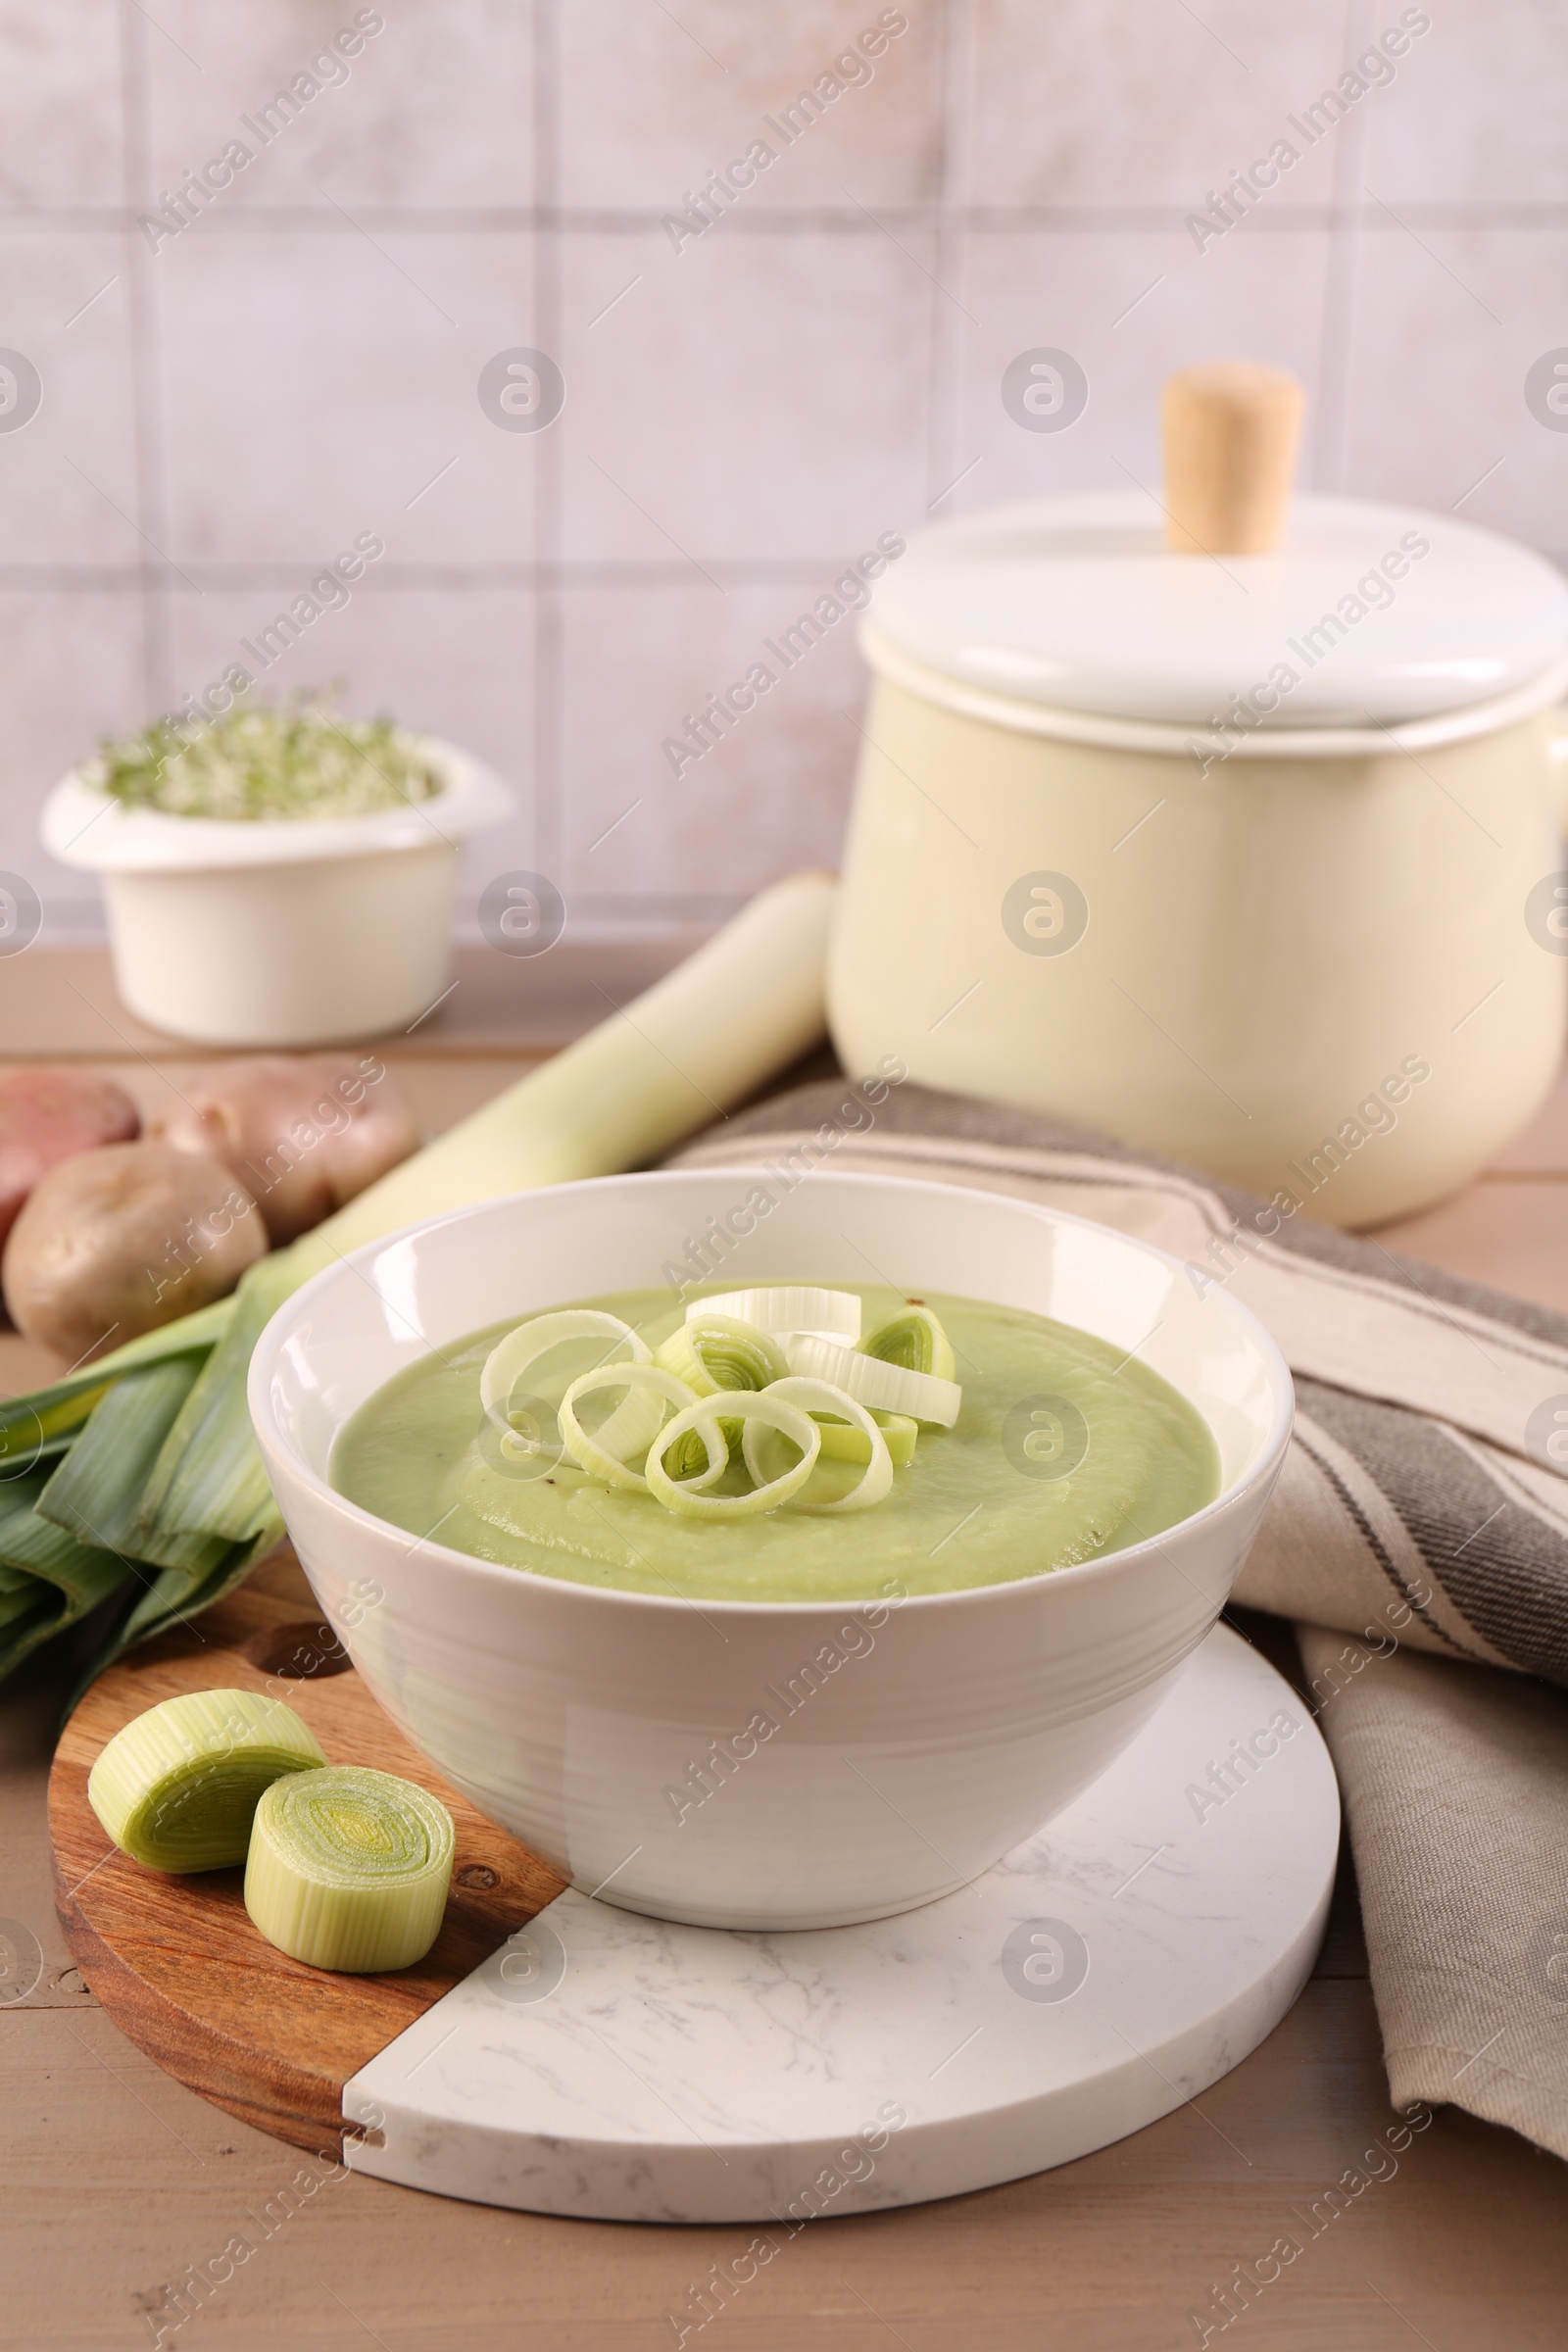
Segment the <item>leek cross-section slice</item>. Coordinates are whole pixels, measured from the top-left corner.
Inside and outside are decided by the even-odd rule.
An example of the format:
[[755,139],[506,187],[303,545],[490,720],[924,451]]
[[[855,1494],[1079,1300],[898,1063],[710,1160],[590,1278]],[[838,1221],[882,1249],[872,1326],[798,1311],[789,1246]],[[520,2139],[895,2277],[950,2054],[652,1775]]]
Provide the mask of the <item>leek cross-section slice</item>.
[[962,1406],[962,1388],[951,1379],[929,1375],[804,1333],[786,1340],[785,1350],[792,1374],[826,1381],[843,1390],[860,1405],[946,1427],[953,1427]]
[[760,1391],[787,1374],[788,1365],[779,1345],[762,1330],[737,1317],[702,1310],[689,1316],[655,1351],[655,1361],[680,1379],[697,1396],[735,1390]]
[[160,1871],[182,1874],[234,1865],[246,1859],[257,1801],[277,1779],[318,1767],[326,1761],[313,1734],[293,1709],[266,1694],[235,1688],[183,1693],[161,1702],[122,1727],[100,1752],[88,1778],[88,1801],[113,1842],[138,1861]]
[[312,1967],[358,1973],[409,1968],[426,1954],[440,1930],[452,1873],[456,1831],[446,1807],[416,1784],[368,1768],[344,1766],[303,1773],[273,1783],[257,1807],[245,1881],[245,1903],[256,1928],[277,1948]]
[[686,1322],[710,1313],[737,1319],[770,1335],[808,1331],[853,1346],[860,1337],[862,1306],[858,1294],[819,1287],[778,1285],[720,1294],[692,1301],[686,1308]]
[[[821,1429],[802,1409],[766,1392],[746,1390],[703,1396],[673,1418],[650,1446],[644,1467],[648,1488],[675,1515],[728,1522],[763,1514],[783,1505],[805,1486],[821,1453]],[[729,1459],[726,1423],[759,1423],[778,1433],[800,1449],[798,1461],[783,1473],[740,1494],[717,1495],[703,1491],[721,1474]],[[708,1468],[696,1476],[682,1476],[678,1484],[668,1471],[667,1458],[673,1448],[682,1448],[677,1458],[684,1472],[686,1451],[681,1443],[694,1431],[708,1454]]]
[[[894,1468],[885,1435],[866,1409],[841,1390],[822,1380],[793,1375],[774,1384],[766,1394],[775,1401],[795,1406],[812,1417],[830,1412],[851,1426],[866,1446],[864,1475],[847,1493],[824,1501],[808,1499],[808,1494],[796,1493],[789,1506],[800,1512],[818,1515],[850,1512],[867,1508],[884,1499],[893,1486]],[[760,1433],[748,1426],[743,1442],[746,1464],[758,1487],[765,1486],[769,1473],[759,1441]],[[820,1444],[826,1444],[822,1422],[813,1418]]]
[[952,1383],[956,1372],[955,1351],[938,1317],[927,1306],[910,1304],[859,1342],[861,1353],[926,1377]]

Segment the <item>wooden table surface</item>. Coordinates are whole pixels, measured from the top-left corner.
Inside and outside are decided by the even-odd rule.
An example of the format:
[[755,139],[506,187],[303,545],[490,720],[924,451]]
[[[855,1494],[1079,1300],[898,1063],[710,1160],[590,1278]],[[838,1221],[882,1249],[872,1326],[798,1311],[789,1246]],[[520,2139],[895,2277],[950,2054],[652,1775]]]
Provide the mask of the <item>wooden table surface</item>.
[[[1261,2048],[1198,2100],[1118,2144],[1051,2173],[940,2204],[822,2223],[794,2241],[709,2326],[684,2337],[707,2352],[1152,2352],[1220,2342],[1291,2352],[1548,2352],[1568,2342],[1568,2168],[1508,2132],[1445,2108],[1387,2177],[1322,2231],[1253,2307],[1221,2331],[1213,2299],[1238,2265],[1253,2266],[1392,2120],[1354,1894],[1348,1869],[1323,1955],[1298,2004]],[[449,2202],[306,2163],[294,2149],[235,2122],[164,2075],[117,2033],[70,1966],[51,1901],[43,1796],[62,1686],[25,1673],[0,1695],[0,1915],[28,1929],[46,1957],[38,1988],[0,2010],[0,2343],[21,2352],[112,2352],[156,2343],[249,2352],[654,2352],[681,2341],[675,2320],[713,2264],[728,2264],[752,2232],[562,2221]],[[386,1053],[431,1133],[478,1103],[660,968],[660,950],[506,965],[481,950],[463,956],[454,1000]],[[1379,1236],[1412,1256],[1568,1310],[1568,1077],[1534,1127],[1467,1193]],[[81,949],[0,963],[0,1054],[86,1061],[111,1070],[150,1109],[207,1055],[144,1031],[116,1003],[102,956]],[[255,2248],[181,2327],[168,2291],[239,2236]],[[0,1394],[34,1385],[54,1368],[15,1335],[0,1336]],[[1247,1626],[1278,1657],[1282,1627],[1263,1619]],[[298,1577],[274,1562],[262,1579]]]

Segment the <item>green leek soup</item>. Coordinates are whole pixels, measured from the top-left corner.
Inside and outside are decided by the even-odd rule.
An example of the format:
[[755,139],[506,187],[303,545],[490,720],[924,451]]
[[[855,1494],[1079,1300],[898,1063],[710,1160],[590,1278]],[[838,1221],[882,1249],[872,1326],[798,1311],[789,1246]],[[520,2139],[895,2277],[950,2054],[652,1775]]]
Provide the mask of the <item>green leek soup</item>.
[[[1078,1330],[1017,1309],[923,1293],[953,1343],[963,1406],[952,1430],[922,1424],[914,1456],[880,1503],[836,1517],[778,1510],[726,1523],[673,1515],[652,1494],[599,1484],[559,1451],[553,1411],[569,1382],[605,1356],[604,1341],[563,1343],[526,1376],[534,1395],[511,1399],[513,1423],[541,1440],[540,1450],[515,1459],[478,1401],[481,1366],[515,1317],[425,1357],[388,1381],[346,1423],[332,1452],[331,1481],[345,1496],[402,1530],[493,1562],[576,1583],[702,1599],[834,1602],[986,1586],[1061,1569],[1155,1536],[1213,1500],[1219,1486],[1215,1442],[1198,1411],[1134,1355]],[[655,1348],[684,1318],[663,1288],[575,1301],[618,1316]],[[877,1286],[838,1285],[861,1297],[868,1331],[906,1304],[904,1295]],[[821,1461],[807,1493],[829,1501],[862,1476],[856,1464]],[[712,1492],[745,1492],[752,1482],[737,1461]]]

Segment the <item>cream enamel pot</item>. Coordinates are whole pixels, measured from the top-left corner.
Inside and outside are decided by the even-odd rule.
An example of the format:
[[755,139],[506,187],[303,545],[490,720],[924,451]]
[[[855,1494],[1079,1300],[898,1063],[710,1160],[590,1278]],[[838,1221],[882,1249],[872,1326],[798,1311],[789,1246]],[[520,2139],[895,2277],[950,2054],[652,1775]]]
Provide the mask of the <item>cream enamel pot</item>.
[[1167,549],[1157,508],[1132,490],[996,508],[920,535],[875,593],[860,642],[875,674],[829,971],[830,1023],[845,1067],[869,1068],[893,1053],[924,1083],[1061,1114],[1351,1226],[1407,1212],[1460,1186],[1530,1119],[1563,1054],[1568,906],[1553,768],[1568,747],[1556,703],[1568,684],[1568,587],[1549,564],[1514,543],[1447,518],[1344,499],[1299,499],[1279,554],[1210,558]]

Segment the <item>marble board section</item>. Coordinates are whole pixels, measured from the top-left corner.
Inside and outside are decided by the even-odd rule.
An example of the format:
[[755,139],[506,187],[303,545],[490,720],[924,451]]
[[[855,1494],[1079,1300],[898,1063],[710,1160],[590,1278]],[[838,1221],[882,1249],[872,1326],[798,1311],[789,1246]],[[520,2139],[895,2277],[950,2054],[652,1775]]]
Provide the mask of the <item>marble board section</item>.
[[771,2222],[791,2232],[811,2219],[945,2197],[1048,2168],[1122,2137],[1199,2094],[1259,2044],[1296,1999],[1318,1951],[1335,1871],[1341,1819],[1333,1768],[1304,1703],[1256,1652],[1224,1626],[1210,1633],[1154,1717],[1121,1758],[1074,1806],[962,1890],[921,1909],[855,1928],[757,1936],[661,1923],[567,1889],[345,2083],[346,2156],[353,2170],[459,2198],[554,2214],[669,2223]]

